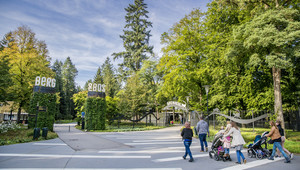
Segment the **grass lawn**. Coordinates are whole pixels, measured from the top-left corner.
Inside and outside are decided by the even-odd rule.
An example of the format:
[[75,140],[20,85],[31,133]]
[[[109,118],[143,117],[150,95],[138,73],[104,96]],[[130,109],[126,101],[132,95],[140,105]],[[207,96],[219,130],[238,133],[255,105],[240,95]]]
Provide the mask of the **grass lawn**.
[[[20,129],[8,130],[7,132],[1,133],[0,134],[0,145],[7,145],[20,143],[24,143],[28,142],[46,140],[41,136],[42,134],[42,130],[39,132],[41,133],[39,138],[37,140],[33,140],[33,129],[27,129],[27,127],[23,127]],[[48,139],[53,139],[58,137],[58,135],[54,132],[48,131],[47,138]]]
[[[146,123],[139,122],[139,123],[134,124],[134,129],[132,122],[121,122],[118,128],[118,124],[115,122],[110,125],[106,125],[106,129],[104,130],[90,130],[90,132],[118,132],[135,131],[140,131],[153,130],[158,129],[165,128],[165,126],[155,126],[152,124],[148,123],[146,127]],[[80,128],[82,127],[77,125],[76,128],[78,129],[82,129]]]

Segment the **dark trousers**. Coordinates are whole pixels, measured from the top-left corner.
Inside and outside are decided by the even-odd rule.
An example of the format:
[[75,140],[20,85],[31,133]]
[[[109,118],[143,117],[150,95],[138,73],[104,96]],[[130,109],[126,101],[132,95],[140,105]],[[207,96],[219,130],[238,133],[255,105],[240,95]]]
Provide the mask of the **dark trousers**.
[[204,144],[206,148],[208,146],[207,143],[206,138],[207,134],[199,134],[199,138],[201,146],[201,150],[204,151]]

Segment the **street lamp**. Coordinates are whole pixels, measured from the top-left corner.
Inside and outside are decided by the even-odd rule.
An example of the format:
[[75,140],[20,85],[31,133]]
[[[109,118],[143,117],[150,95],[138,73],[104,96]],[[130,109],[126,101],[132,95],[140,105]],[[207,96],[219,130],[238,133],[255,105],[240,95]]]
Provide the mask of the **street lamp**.
[[186,106],[189,116],[188,122],[189,120],[190,122],[191,116],[190,118],[189,105],[189,97],[191,96],[186,96],[187,104],[187,106]]
[[[210,85],[204,85],[205,91],[206,91],[207,101],[207,117],[208,115],[208,94]],[[208,127],[209,125],[209,116],[208,118]]]

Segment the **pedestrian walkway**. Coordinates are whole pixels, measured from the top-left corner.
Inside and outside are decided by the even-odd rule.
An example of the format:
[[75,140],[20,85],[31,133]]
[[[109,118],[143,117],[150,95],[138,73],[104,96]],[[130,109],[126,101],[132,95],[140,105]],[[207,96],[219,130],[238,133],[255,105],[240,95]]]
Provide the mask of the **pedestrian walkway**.
[[58,134],[59,138],[69,146],[76,151],[96,151],[105,149],[118,148],[128,148],[128,146],[118,142],[109,140],[101,137],[100,136],[96,136],[91,133],[87,133],[82,131],[75,128],[76,123],[72,123],[70,124],[55,124],[54,127],[54,131]]
[[[195,161],[191,163],[181,157],[185,151],[180,134],[181,126],[176,126],[162,129],[147,131],[119,132],[85,132],[74,128],[75,124],[55,125],[55,130],[58,134],[60,138],[44,141],[39,141],[14,145],[0,146],[0,169],[11,170],[77,170],[85,169],[86,170],[190,170],[202,168],[215,170],[224,169],[240,169],[271,170],[282,169],[297,170],[300,165],[299,157],[296,155],[291,164],[284,164],[282,159],[277,158],[273,161],[267,160],[257,160],[254,158],[247,158],[247,164],[239,165],[235,165],[236,157],[234,149],[231,150],[231,157],[233,161],[216,161],[210,158],[207,151],[200,153],[200,147],[199,140],[194,138],[191,148]],[[245,157],[247,149],[243,150]]]

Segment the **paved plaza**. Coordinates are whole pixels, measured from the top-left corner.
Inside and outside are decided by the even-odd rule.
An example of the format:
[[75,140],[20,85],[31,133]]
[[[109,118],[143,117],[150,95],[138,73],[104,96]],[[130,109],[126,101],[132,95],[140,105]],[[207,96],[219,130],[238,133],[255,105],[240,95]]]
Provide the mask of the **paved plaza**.
[[[266,159],[260,160],[253,158],[247,158],[247,163],[244,165],[235,165],[236,157],[235,150],[231,148],[231,154],[232,162],[217,161],[210,159],[207,152],[200,153],[199,139],[194,139],[191,148],[195,161],[191,163],[182,159],[184,152],[184,147],[180,135],[180,130],[181,126],[177,126],[163,129],[148,131],[124,132],[113,132],[107,133],[89,132],[85,132],[75,129],[74,124],[68,124],[58,125],[56,124],[54,129],[58,133],[59,138],[51,140],[12,145],[0,146],[0,169],[17,170],[36,170],[40,169],[47,170],[77,170],[81,169],[90,170],[177,170],[216,169],[247,169],[264,170],[285,169],[294,170],[299,169],[300,165],[300,157],[296,155],[290,164],[285,164],[283,158],[278,158],[272,161]],[[243,149],[244,155],[247,157],[246,149]]]

